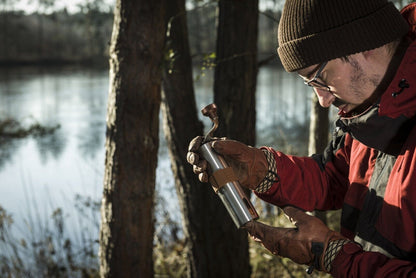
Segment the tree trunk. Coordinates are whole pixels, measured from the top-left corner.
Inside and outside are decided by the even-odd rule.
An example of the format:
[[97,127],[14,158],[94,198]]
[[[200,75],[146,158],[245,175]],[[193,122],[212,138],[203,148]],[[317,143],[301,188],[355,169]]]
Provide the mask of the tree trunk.
[[[214,87],[214,100],[218,107],[218,112],[220,119],[220,124],[217,135],[235,139],[251,145],[255,145],[255,121],[256,117],[255,110],[256,106],[255,95],[257,72],[257,37],[258,15],[258,0],[241,1],[237,0],[219,0],[219,21],[218,30]],[[247,233],[237,229],[222,205],[221,210],[217,215],[216,222],[222,228],[217,230],[218,236],[223,233],[217,247],[218,253],[216,254],[218,263],[216,267],[220,273],[225,273],[220,277],[250,277],[250,272]]]
[[164,17],[164,1],[160,0],[149,1],[145,0],[130,1],[126,0],[117,0],[114,15],[114,24],[110,52],[110,89],[108,103],[106,150],[104,186],[102,205],[102,217],[100,235],[100,272],[102,277],[153,277],[153,261],[152,257],[154,225],[153,207],[154,203],[155,173],[157,161],[161,75],[160,71],[165,32]]
[[247,144],[255,145],[255,137],[256,103],[255,96],[257,72],[258,72],[257,61],[257,36],[258,14],[258,0],[241,1],[235,0],[219,0],[219,20],[217,46],[217,58],[215,71],[214,94],[214,98],[219,107],[220,126],[218,132],[221,136],[225,135],[243,142]]
[[[328,118],[329,108],[324,108],[320,106],[318,99],[315,93],[313,93],[311,108],[310,122],[309,137],[308,151],[309,155],[320,153],[324,151],[328,143],[329,117]],[[320,211],[315,211],[314,215],[321,219],[326,224],[326,212]]]
[[201,184],[193,172],[191,167],[186,161],[186,153],[188,145],[192,138],[203,133],[203,127],[197,116],[193,84],[192,66],[189,47],[187,25],[184,0],[168,0],[167,18],[170,28],[167,32],[165,52],[172,54],[169,61],[166,61],[163,74],[162,108],[165,134],[169,148],[173,173],[175,177],[175,185],[183,218],[183,228],[187,244],[187,253],[188,263],[187,267],[188,277],[231,277],[217,272],[217,265],[222,263],[217,260],[216,254],[223,251],[216,248],[221,238],[218,234],[221,229],[216,221],[217,208],[222,206],[209,184]]

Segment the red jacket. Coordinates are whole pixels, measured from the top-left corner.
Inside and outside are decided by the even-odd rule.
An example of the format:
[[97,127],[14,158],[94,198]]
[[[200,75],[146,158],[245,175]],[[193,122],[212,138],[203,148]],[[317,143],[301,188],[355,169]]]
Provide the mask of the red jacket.
[[[355,244],[346,244],[333,262],[332,275],[336,277],[416,277],[416,54],[416,41],[413,41],[405,52],[392,80],[377,103],[360,115],[348,118],[343,116],[337,120],[333,139],[323,154],[310,157],[299,157],[287,155],[271,149],[275,156],[279,181],[266,192],[257,196],[268,202],[281,206],[289,204],[311,211],[316,209],[321,210],[342,209],[341,226],[341,233],[352,240],[361,244],[362,248]],[[415,39],[416,2],[402,10],[411,26],[410,38]]]

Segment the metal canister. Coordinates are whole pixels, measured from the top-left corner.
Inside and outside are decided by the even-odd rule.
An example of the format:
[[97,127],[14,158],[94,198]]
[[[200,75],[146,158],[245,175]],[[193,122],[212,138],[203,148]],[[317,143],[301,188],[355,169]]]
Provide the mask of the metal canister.
[[[257,213],[249,198],[247,197],[240,184],[237,180],[232,180],[234,181],[229,181],[222,185],[218,188],[217,193],[233,220],[238,229],[248,222],[259,218]],[[199,148],[200,153],[209,164],[211,168],[213,174],[218,171],[225,169],[229,167],[223,157],[217,154],[211,147],[209,143],[205,143]]]

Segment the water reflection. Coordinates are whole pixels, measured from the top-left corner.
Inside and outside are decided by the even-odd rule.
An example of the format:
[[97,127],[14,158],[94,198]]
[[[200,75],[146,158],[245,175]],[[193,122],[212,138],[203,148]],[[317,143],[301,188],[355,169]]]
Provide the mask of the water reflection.
[[[103,149],[104,141],[106,98],[108,90],[108,79],[106,70],[86,70],[78,68],[39,68],[26,67],[22,68],[0,69],[0,119],[11,117],[21,122],[23,127],[30,126],[24,122],[35,121],[46,127],[59,125],[62,127],[50,136],[37,137],[33,139],[36,143],[42,164],[47,163],[49,159],[59,160],[67,145],[70,140],[77,140],[80,156],[93,158],[97,157],[97,153]],[[16,152],[18,147],[22,145],[17,143],[12,146],[1,146],[2,154]],[[2,160],[1,164],[5,164],[5,158],[10,158],[10,155],[1,155]]]
[[49,159],[59,160],[64,150],[65,146],[67,142],[67,139],[62,132],[62,130],[58,128],[53,133],[42,136],[37,136],[32,139],[36,142],[36,144],[39,154],[41,164],[46,164]]
[[13,154],[13,151],[19,147],[19,141],[15,140],[6,139],[2,138],[4,139],[0,139],[0,172],[5,162],[11,159]]

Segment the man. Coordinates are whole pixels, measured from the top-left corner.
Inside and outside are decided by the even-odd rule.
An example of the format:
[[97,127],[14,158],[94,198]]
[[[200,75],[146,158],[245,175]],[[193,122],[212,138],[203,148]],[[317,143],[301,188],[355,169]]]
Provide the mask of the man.
[[[243,186],[253,190],[261,199],[281,207],[295,224],[296,228],[271,227],[258,222],[249,222],[246,227],[250,234],[274,254],[287,257],[298,263],[309,265],[316,269],[331,273],[335,277],[416,277],[416,41],[416,2],[408,6],[400,14],[394,5],[386,0],[287,0],[284,7],[278,33],[279,44],[278,53],[284,68],[289,72],[297,72],[307,85],[312,87],[323,107],[334,105],[340,110],[333,139],[323,154],[306,157],[291,156],[268,147],[254,148],[233,140],[216,140],[211,143],[214,149],[229,161]],[[319,220],[303,211],[341,209],[342,213],[340,233],[332,231]],[[201,181],[208,182],[207,162],[200,158],[197,151],[201,143],[201,137],[197,137],[190,144],[187,157]]]

